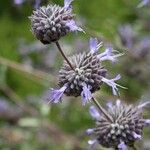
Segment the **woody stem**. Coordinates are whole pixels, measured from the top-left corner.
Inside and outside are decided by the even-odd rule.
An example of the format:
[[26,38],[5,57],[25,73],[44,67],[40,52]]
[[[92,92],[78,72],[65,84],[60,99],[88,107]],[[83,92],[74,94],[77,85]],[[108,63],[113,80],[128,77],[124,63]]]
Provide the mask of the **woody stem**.
[[61,54],[68,64],[73,71],[74,69],[70,62],[67,58],[62,49],[61,48],[60,43],[59,45],[58,41],[55,42],[57,47],[59,50]]
[[93,102],[100,111],[101,112],[102,112],[105,117],[111,122],[113,121],[111,117],[110,116],[106,111],[94,97],[92,97]]

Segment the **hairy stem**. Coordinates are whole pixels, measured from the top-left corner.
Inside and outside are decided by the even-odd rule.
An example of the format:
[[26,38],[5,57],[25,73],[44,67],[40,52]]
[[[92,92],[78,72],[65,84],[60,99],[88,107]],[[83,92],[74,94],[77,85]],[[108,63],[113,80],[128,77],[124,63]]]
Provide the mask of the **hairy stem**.
[[100,104],[101,103],[97,103],[99,102],[93,97],[92,98],[93,102],[100,111],[101,112],[102,112],[107,119],[111,122],[113,122],[112,118],[111,117],[106,111]]
[[70,62],[67,58],[62,49],[61,48],[60,43],[59,45],[58,41],[55,42],[57,47],[59,50],[61,54],[68,64],[72,69],[73,71],[74,69]]

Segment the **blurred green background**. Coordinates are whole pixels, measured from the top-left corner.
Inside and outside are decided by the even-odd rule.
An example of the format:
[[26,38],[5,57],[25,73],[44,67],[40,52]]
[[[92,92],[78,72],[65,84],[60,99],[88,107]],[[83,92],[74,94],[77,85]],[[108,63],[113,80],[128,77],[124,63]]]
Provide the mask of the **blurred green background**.
[[[30,31],[30,22],[28,18],[32,13],[34,5],[34,0],[27,0],[22,4],[18,5],[12,0],[0,1],[0,150],[73,150],[88,149],[87,141],[90,137],[85,136],[85,130],[95,125],[88,111],[89,105],[82,107],[80,98],[65,97],[62,104],[54,105],[48,105],[43,102],[42,97],[44,93],[48,88],[57,86],[57,76],[63,60],[58,51],[55,45],[44,46],[34,37]],[[120,89],[121,94],[120,98],[128,103],[138,103],[142,101],[150,100],[150,31],[150,8],[147,6],[140,8],[136,8],[140,2],[139,0],[90,0],[74,0],[73,4],[73,8],[77,21],[87,33],[70,34],[60,40],[60,43],[68,56],[77,52],[89,50],[88,41],[91,36],[96,37],[103,41],[105,45],[112,44],[114,48],[126,54],[120,58],[117,64],[105,63],[110,78],[119,73],[122,75],[122,79],[118,83],[128,88],[127,90]],[[100,91],[94,94],[103,105],[110,100],[115,100],[118,98],[112,96],[111,88],[103,85]],[[146,128],[144,134],[144,140],[138,145],[144,150],[150,150],[150,129]],[[63,0],[56,0],[48,1],[44,0],[41,5],[51,4],[55,4],[63,5]],[[148,108],[144,114],[146,118],[150,118]],[[101,146],[96,149],[103,149]]]

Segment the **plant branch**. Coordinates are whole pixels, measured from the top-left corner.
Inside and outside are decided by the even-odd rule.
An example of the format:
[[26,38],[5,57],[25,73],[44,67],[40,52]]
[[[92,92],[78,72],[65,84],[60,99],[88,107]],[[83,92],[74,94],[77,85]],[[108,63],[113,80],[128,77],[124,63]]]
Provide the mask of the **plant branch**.
[[55,42],[57,47],[59,50],[61,54],[68,64],[72,69],[73,71],[74,69],[70,62],[67,58],[62,49],[61,48],[60,43],[59,45],[58,41]]
[[98,102],[93,96],[92,99],[94,103],[100,111],[101,112],[102,112],[107,119],[111,122],[113,122],[112,118],[106,111]]

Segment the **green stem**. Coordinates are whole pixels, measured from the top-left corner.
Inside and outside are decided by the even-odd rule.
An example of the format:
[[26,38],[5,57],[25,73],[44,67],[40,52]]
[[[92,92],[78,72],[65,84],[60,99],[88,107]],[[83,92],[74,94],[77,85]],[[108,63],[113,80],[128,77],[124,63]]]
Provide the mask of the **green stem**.
[[62,49],[61,48],[60,43],[59,45],[58,41],[55,42],[57,47],[59,50],[61,54],[68,64],[72,69],[73,71],[74,69],[70,62],[67,58]]
[[92,99],[94,103],[100,111],[101,112],[102,112],[107,119],[111,122],[113,122],[112,118],[111,117],[106,111],[100,104],[99,102],[98,104],[98,102],[93,96]]

